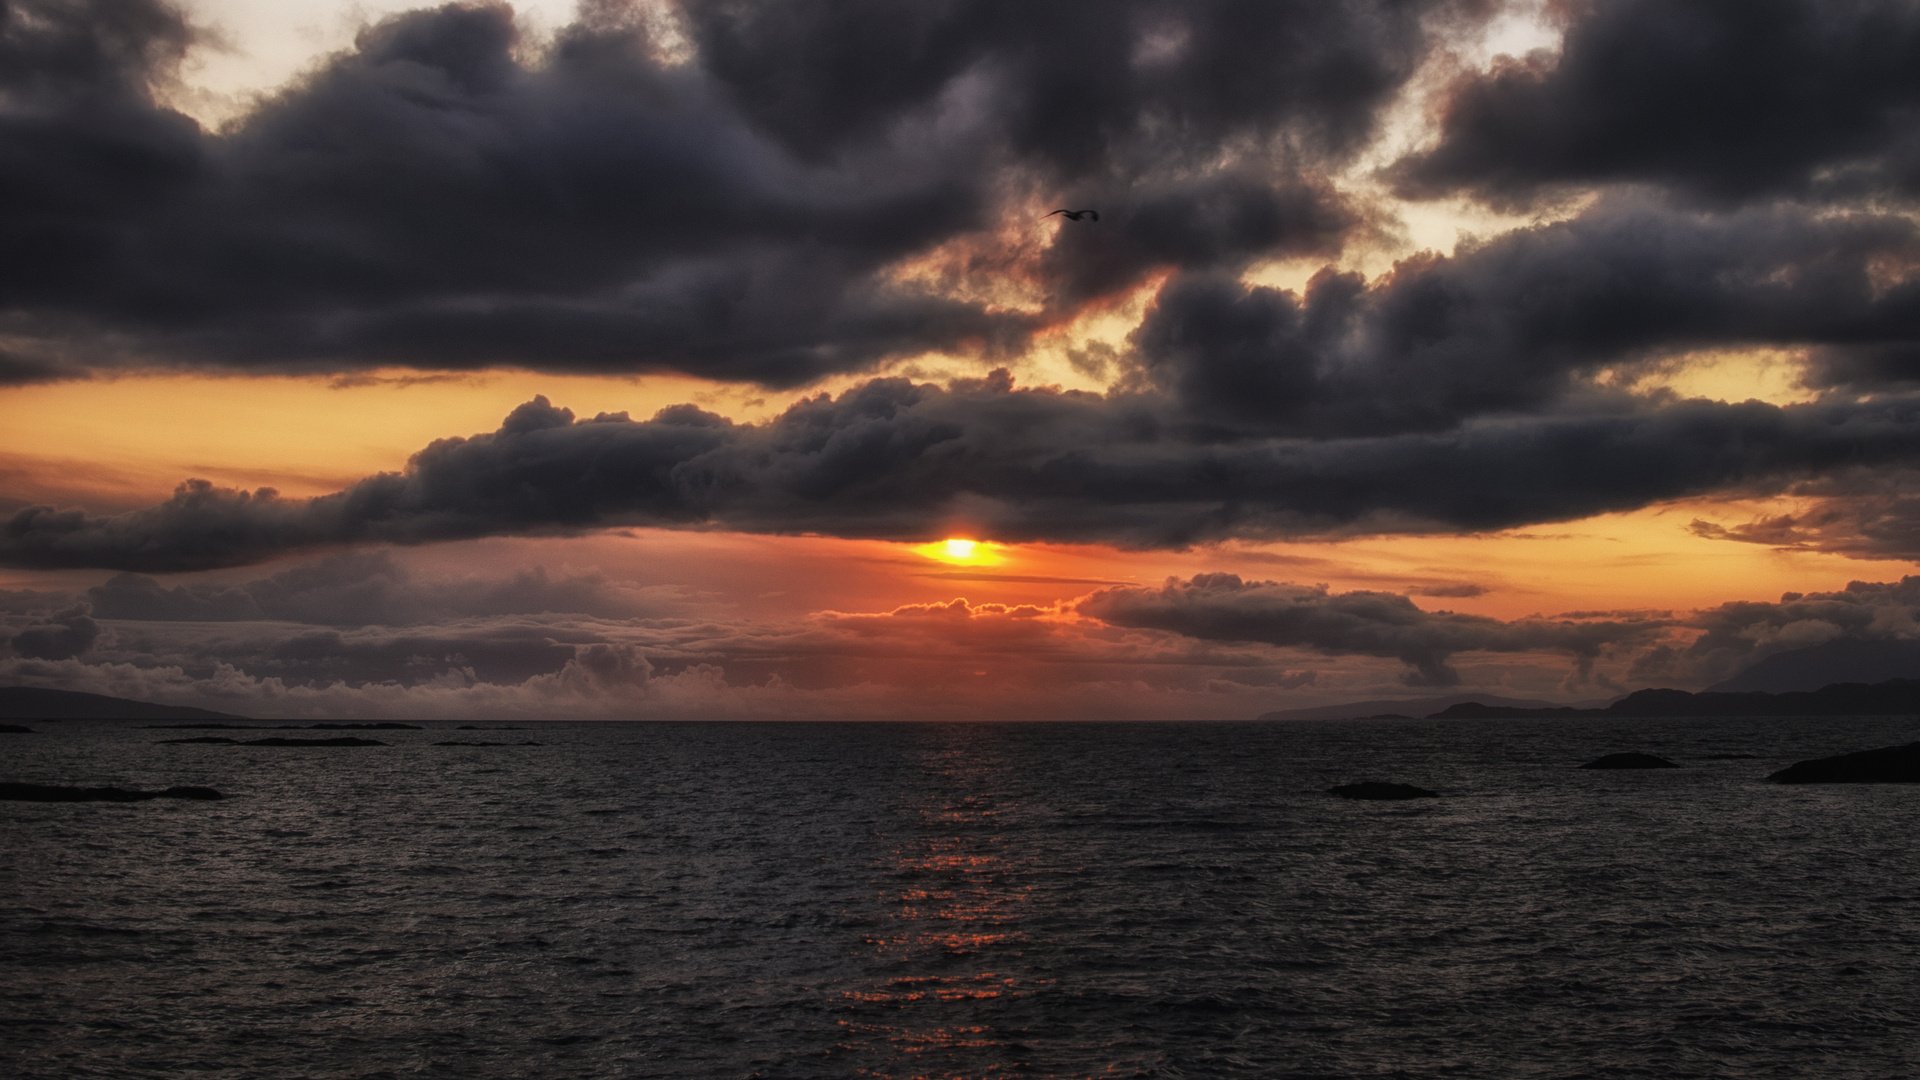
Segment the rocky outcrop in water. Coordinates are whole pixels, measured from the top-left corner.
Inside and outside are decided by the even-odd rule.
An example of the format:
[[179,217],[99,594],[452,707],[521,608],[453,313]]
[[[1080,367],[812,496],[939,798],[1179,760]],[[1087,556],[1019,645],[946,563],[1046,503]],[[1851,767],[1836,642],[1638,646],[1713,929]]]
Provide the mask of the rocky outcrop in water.
[[1578,767],[1582,769],[1610,770],[1621,769],[1662,769],[1679,767],[1676,763],[1656,755],[1634,752],[1623,752],[1608,754]]
[[0,734],[24,734],[35,733],[35,729],[24,725],[5,723],[0,723]]
[[158,791],[146,791],[113,787],[80,787],[8,782],[0,784],[0,800],[39,802],[133,802],[164,798],[195,800],[217,800],[225,797],[216,789],[198,786],[174,786]]
[[1371,781],[1336,786],[1328,790],[1329,794],[1348,799],[1363,800],[1399,800],[1437,797],[1439,793],[1412,785]]
[[150,730],[383,730],[422,730],[420,725],[398,722],[321,722],[305,724],[280,724],[274,725],[207,722],[145,725]]
[[1800,762],[1771,774],[1767,779],[1780,783],[1920,783],[1920,741],[1899,746],[1872,749]]
[[244,740],[221,736],[200,736],[183,738],[159,740],[157,745],[182,744],[232,745],[276,747],[352,747],[383,746],[390,745],[378,740],[355,737],[316,738],[272,737]]
[[522,740],[515,742],[485,741],[453,740],[436,742],[432,745],[446,747],[497,747],[520,746],[541,746],[545,744],[531,740]]

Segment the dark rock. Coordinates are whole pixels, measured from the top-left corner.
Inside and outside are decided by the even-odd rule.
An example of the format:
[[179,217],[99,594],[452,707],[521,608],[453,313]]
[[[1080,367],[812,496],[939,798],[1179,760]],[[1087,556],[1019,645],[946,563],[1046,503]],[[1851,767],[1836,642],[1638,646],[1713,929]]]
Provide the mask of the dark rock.
[[1654,755],[1635,752],[1611,753],[1578,767],[1582,769],[1659,769],[1679,767],[1675,762]]
[[268,737],[266,738],[246,740],[240,745],[278,747],[352,747],[385,746],[390,744],[377,740],[357,737],[310,738],[284,737]]
[[1412,785],[1381,782],[1361,782],[1331,787],[1328,793],[1342,798],[1364,800],[1397,800],[1438,797],[1438,793]]
[[13,734],[20,734],[35,733],[35,729],[28,726],[8,723],[0,724],[0,733]]
[[128,802],[143,801],[159,798],[174,798],[198,800],[215,800],[223,798],[222,794],[212,788],[193,786],[174,786],[158,792],[153,792],[113,787],[78,787],[9,782],[0,784],[0,800],[42,802]]
[[540,746],[544,744],[530,740],[523,740],[516,742],[450,740],[434,742],[434,746],[459,747],[490,747],[513,746]]
[[308,738],[273,736],[256,739],[242,740],[224,736],[199,736],[159,740],[160,745],[175,744],[238,745],[282,747],[333,747],[384,746],[389,744],[377,740],[354,737]]
[[158,793],[159,797],[199,800],[216,800],[224,798],[223,794],[216,790],[209,787],[186,785],[176,785],[167,788]]
[[1800,762],[1771,774],[1767,779],[1780,783],[1920,783],[1920,741],[1899,746],[1873,749]]
[[397,722],[320,722],[305,724],[280,724],[274,725],[198,722],[145,725],[149,729],[207,730],[423,730],[419,725]]

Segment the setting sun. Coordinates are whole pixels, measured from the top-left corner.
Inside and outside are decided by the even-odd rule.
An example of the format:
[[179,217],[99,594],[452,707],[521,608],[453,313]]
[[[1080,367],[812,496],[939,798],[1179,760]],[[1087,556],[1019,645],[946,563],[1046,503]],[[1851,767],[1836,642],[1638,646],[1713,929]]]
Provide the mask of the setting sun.
[[948,564],[966,566],[988,566],[1000,564],[1004,559],[997,545],[968,538],[949,538],[941,541],[915,546],[913,550],[924,557]]

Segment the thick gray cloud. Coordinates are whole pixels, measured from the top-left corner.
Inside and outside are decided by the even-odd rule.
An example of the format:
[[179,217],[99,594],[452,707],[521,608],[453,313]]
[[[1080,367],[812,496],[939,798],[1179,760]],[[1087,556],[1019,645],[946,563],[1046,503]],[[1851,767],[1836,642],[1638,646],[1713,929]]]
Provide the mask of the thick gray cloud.
[[1860,468],[1795,484],[1787,492],[1797,503],[1795,510],[1732,522],[1694,520],[1691,531],[1706,538],[1759,544],[1777,548],[1830,552],[1863,559],[1920,560],[1920,472],[1910,469],[1880,469]]
[[1458,0],[1330,5],[1132,3],[1091,18],[1077,5],[689,4],[692,56],[682,64],[620,5],[594,5],[550,42],[528,41],[504,5],[453,5],[394,16],[218,133],[162,106],[154,95],[199,36],[165,0],[15,0],[0,10],[0,79],[0,384],[130,365],[345,371],[386,364],[448,370],[509,366],[561,371],[676,371],[782,387],[933,349],[995,353],[1023,343],[1036,318],[898,282],[894,269],[955,239],[987,245],[1003,207],[1039,189],[1105,205],[1112,216],[1096,242],[999,253],[996,265],[1042,276],[1049,309],[1069,308],[1167,267],[1237,266],[1259,255],[1333,251],[1361,216],[1328,187],[1321,170],[1355,151],[1441,29],[1484,6]]
[[1302,152],[1349,154],[1371,138],[1375,116],[1424,59],[1434,28],[1483,16],[1492,5],[1481,0],[1360,0],[1338,4],[1279,4],[1258,0],[1114,0],[1093,10],[1072,0],[992,0],[939,4],[900,4],[879,0],[803,5],[690,0],[683,5],[706,65],[748,115],[799,153],[827,153],[885,130],[898,116],[937,107],[940,95],[975,79],[981,107],[995,110],[1014,150],[1065,178],[1096,177],[1106,170],[1216,161],[1223,145],[1284,129]]
[[[1798,676],[1799,684],[1749,688],[1812,689],[1836,679],[1831,673],[1882,668],[1873,681],[1895,674],[1912,677],[1910,665],[1920,641],[1920,577],[1907,577],[1895,582],[1850,582],[1843,590],[1785,594],[1777,601],[1735,601],[1689,614],[1679,624],[1700,633],[1682,648],[1661,647],[1650,650],[1637,661],[1631,676],[1637,680],[1700,685],[1726,678],[1759,663],[1758,680]],[[1793,662],[1766,673],[1765,661],[1776,656]]]
[[[384,363],[455,369],[504,364],[572,370],[676,369],[787,384],[896,353],[985,341],[1006,324],[974,308],[890,287],[879,272],[887,261],[981,220],[984,191],[971,172],[953,167],[961,145],[870,156],[830,168],[803,164],[745,127],[693,68],[662,67],[645,35],[631,26],[571,27],[534,63],[505,6],[452,6],[400,16],[365,30],[354,47],[217,136],[152,103],[149,86],[193,37],[174,11],[157,0],[10,4],[3,31],[29,85],[0,128],[0,191],[26,190],[0,212],[9,238],[0,302],[21,342],[91,340],[102,357],[130,349],[127,361],[339,370]],[[16,380],[46,365],[24,348],[8,368]],[[65,59],[74,52],[98,57],[75,72]]]
[[539,398],[515,410],[495,433],[437,441],[414,456],[405,472],[375,475],[331,496],[298,500],[189,482],[161,505],[113,516],[36,505],[16,512],[0,529],[0,565],[161,571],[243,564],[291,551],[360,542],[415,543],[496,535],[569,533],[622,523],[925,541],[960,529],[1007,541],[1054,540],[1173,546],[1223,538],[1403,531],[1482,530],[1579,517],[1731,488],[1762,492],[1846,468],[1920,464],[1920,399],[1898,395],[1791,406],[1699,401],[1475,421],[1449,431],[1332,439],[1201,439],[1157,397],[1017,389],[1004,375],[943,388],[889,379],[802,401],[766,424],[739,425],[682,405],[643,421],[604,415],[583,421]]
[[1199,574],[1190,580],[1169,579],[1160,589],[1125,587],[1100,590],[1078,604],[1079,612],[1119,626],[1159,630],[1208,641],[1245,641],[1315,650],[1328,655],[1357,654],[1399,659],[1407,665],[1409,685],[1452,686],[1461,680],[1449,662],[1454,654],[1466,652],[1556,652],[1572,655],[1585,671],[1604,648],[1647,643],[1668,625],[1659,620],[1581,621],[1532,618],[1508,622],[1480,616],[1422,610],[1403,594],[1367,591],[1335,594],[1326,589],[1269,581],[1246,581],[1234,574]]
[[1524,204],[1540,194],[1608,182],[1656,182],[1714,202],[1788,194],[1920,196],[1920,8],[1905,0],[1725,0],[1676,4],[1659,0],[1582,0],[1559,6],[1568,21],[1562,51],[1507,63],[1455,86],[1443,112],[1439,145],[1401,161],[1393,172],[1403,195],[1427,196],[1465,189],[1498,204]]
[[15,655],[31,659],[60,660],[76,657],[88,651],[99,637],[99,627],[85,605],[76,605],[51,614],[40,621],[27,626],[12,636],[10,644]]
[[102,619],[153,621],[232,621],[271,620],[340,626],[408,625],[507,615],[565,613],[595,617],[630,617],[650,613],[646,602],[632,590],[595,573],[555,577],[539,566],[502,579],[421,580],[384,551],[337,555],[296,565],[264,578],[224,584],[197,583],[168,586],[144,574],[122,573],[86,591],[93,614]]
[[1815,214],[1785,207],[1707,215],[1626,198],[1602,202],[1572,220],[1515,231],[1446,257],[1412,259],[1370,286],[1357,275],[1322,272],[1302,295],[1205,273],[1175,278],[1161,293],[1133,338],[1149,375],[1199,421],[1229,432],[1336,434],[1449,428],[1470,415],[1538,410],[1575,391],[1589,392],[1593,374],[1695,349],[1816,345],[1835,358],[1920,348],[1920,284],[1906,271],[1890,286],[1886,267],[1920,265],[1920,229],[1901,216]]

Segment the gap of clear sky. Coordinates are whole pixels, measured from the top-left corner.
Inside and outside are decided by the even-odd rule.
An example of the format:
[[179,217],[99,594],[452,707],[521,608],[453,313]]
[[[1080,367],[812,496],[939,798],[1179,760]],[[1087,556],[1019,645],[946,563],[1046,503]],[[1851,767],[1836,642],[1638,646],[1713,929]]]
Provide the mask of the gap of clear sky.
[[1418,1],[1414,3],[784,3],[254,4],[231,0],[20,0],[0,12],[0,681],[292,717],[1236,717],[1325,702],[1460,692],[1587,702],[1651,684],[1699,689],[1809,651],[1920,638],[1914,469],[1920,456],[1920,10],[1909,4]]

